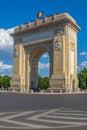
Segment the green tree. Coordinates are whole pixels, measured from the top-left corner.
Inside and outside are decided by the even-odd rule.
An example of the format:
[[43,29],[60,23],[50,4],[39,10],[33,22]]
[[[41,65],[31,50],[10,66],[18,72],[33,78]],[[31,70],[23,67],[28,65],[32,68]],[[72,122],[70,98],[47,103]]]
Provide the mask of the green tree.
[[4,87],[3,88],[5,89],[9,87],[10,87],[10,83],[11,77],[7,76],[2,76],[4,77],[0,76],[0,88]]
[[0,76],[0,88],[4,87],[3,86],[3,78],[4,77]]
[[5,88],[11,87],[10,86],[10,81],[11,77],[7,76],[4,76],[3,79],[3,83]]
[[44,77],[38,76],[38,88],[39,88],[41,89],[39,90],[44,89],[46,90],[49,86],[49,78],[48,77]]
[[87,68],[84,68],[78,75],[79,83],[79,87],[82,89],[87,89]]

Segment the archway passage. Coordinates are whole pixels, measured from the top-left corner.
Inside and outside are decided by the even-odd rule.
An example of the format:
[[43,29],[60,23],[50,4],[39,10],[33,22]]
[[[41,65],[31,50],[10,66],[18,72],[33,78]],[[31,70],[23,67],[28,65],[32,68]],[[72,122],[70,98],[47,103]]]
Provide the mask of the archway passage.
[[48,52],[46,52],[43,54],[42,55],[39,60],[38,63],[38,76],[45,77],[50,77],[50,57]]
[[48,52],[47,52],[43,54],[40,58],[38,62],[38,86],[39,90],[47,90],[49,88],[50,84],[49,85],[50,81],[50,58]]
[[[41,73],[37,72],[42,70],[40,69],[44,69],[44,74],[43,72],[41,76],[43,77],[46,76],[50,76],[50,72],[49,70],[49,74],[45,75],[43,75],[47,73],[45,73],[48,67],[49,68],[50,67],[50,63],[49,62],[50,62],[50,58],[48,58],[48,62],[47,64],[45,60],[47,55],[49,57],[50,57],[49,52],[48,54],[47,49],[43,48],[39,48],[33,52],[32,55],[31,60],[30,58],[31,62],[31,69],[30,76],[31,74],[30,78],[31,77],[30,81],[31,83],[31,87],[29,88],[35,90],[33,91],[38,91],[38,75]],[[45,63],[41,63],[40,60],[41,62],[41,57],[44,59]]]

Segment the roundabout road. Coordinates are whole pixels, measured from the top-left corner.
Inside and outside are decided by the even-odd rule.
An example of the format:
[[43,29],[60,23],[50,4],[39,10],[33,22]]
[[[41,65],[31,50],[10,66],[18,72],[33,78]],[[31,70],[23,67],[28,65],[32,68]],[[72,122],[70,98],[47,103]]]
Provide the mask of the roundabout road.
[[3,130],[34,130],[38,129],[47,130],[61,130],[83,130],[81,129],[87,130],[87,94],[69,94],[57,95],[43,94],[45,95],[39,94],[27,94],[9,93],[0,93],[0,129]]

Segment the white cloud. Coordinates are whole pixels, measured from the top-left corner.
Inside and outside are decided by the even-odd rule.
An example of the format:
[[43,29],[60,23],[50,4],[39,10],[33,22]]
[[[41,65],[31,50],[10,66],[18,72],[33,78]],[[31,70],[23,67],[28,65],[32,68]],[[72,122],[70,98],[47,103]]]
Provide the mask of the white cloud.
[[42,58],[48,58],[49,57],[48,54],[44,54],[43,53]]
[[87,61],[82,61],[84,62],[81,62],[77,69],[78,71],[79,72],[85,68],[87,68]]
[[86,68],[87,68],[87,61],[83,61],[80,65],[81,67]]
[[9,51],[7,50],[12,49],[14,41],[12,37],[9,35],[14,32],[14,28],[10,28],[12,29],[6,29],[8,30],[2,29],[0,29],[0,50],[5,51]]
[[81,52],[80,55],[87,55],[87,52]]
[[13,66],[11,65],[4,64],[3,61],[0,61],[0,72],[2,72],[8,70],[12,70]]
[[12,28],[10,28],[5,31],[9,34],[10,34],[14,32],[14,30],[16,27]]
[[11,75],[12,71],[12,67],[13,69],[12,65],[8,65],[11,64],[13,64],[13,45],[14,41],[12,37],[11,38],[10,34],[13,33],[15,28],[11,28],[9,29],[5,30],[7,29],[0,29],[0,75]]
[[50,64],[48,63],[43,63],[39,62],[38,65],[39,70],[40,69],[44,69],[49,68]]

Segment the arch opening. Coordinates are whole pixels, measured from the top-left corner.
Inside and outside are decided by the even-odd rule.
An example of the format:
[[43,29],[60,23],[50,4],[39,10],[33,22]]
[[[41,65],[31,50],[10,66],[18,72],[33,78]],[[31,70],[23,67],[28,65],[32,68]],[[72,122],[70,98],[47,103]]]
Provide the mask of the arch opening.
[[39,58],[38,63],[38,87],[41,91],[41,89],[45,89],[45,90],[50,87],[49,86],[50,72],[50,57],[48,52],[43,53],[45,54],[41,54],[43,55]]
[[50,73],[50,56],[48,51],[44,48],[41,48],[33,52],[31,59],[31,64],[30,79],[30,84],[31,82],[30,89],[32,89],[34,91],[39,91],[40,89],[39,80],[38,80],[40,76],[42,79],[45,79],[49,81]]

